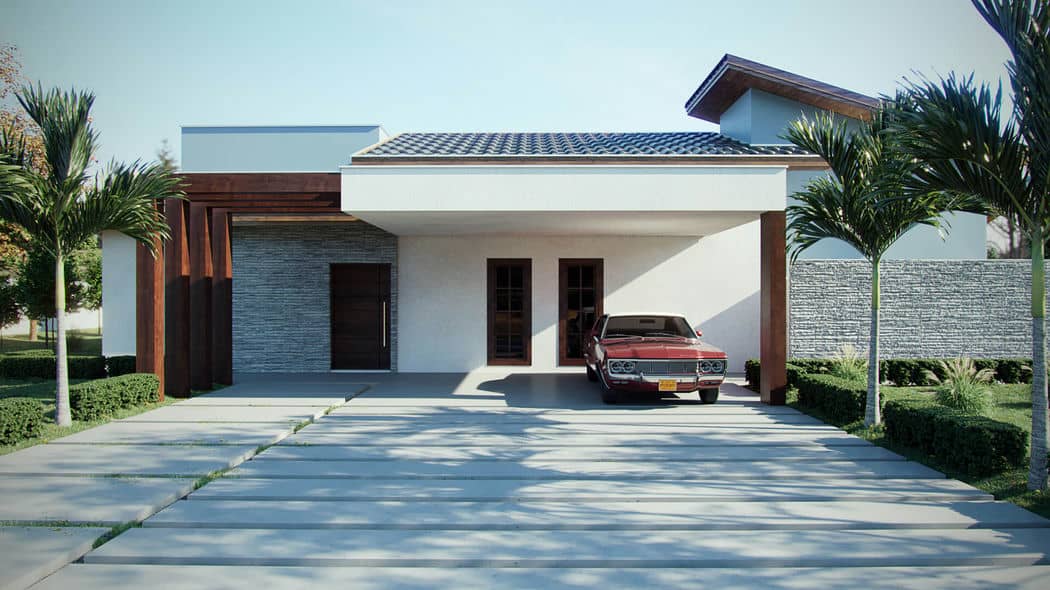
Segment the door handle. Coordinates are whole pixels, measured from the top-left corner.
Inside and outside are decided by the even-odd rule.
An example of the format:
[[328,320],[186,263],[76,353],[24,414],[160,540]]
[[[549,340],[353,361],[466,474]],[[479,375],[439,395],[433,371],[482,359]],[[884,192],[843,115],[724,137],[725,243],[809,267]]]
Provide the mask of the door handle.
[[381,334],[382,348],[386,349],[387,345],[387,304],[386,300],[383,300],[381,306]]

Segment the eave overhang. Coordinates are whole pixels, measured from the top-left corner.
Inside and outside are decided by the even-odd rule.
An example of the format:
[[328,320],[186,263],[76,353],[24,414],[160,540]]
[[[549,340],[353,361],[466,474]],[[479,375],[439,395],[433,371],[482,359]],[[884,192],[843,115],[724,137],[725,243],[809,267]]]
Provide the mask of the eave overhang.
[[748,90],[756,89],[849,117],[864,120],[870,119],[871,111],[878,107],[879,101],[875,98],[732,55],[727,53],[687,101],[685,107],[687,114],[713,123],[719,123],[723,113]]

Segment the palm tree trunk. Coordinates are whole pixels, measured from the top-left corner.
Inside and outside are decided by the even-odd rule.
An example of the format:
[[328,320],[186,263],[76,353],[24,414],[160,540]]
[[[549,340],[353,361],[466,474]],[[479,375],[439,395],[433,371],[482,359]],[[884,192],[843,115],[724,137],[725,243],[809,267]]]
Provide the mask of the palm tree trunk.
[[878,350],[880,291],[879,266],[879,259],[872,260],[871,315],[869,346],[868,375],[868,389],[865,412],[865,425],[869,427],[881,423],[881,417],[879,381],[879,354]]
[[1048,488],[1047,445],[1048,396],[1047,387],[1045,316],[1046,298],[1043,229],[1039,226],[1033,233],[1031,240],[1032,285],[1031,289],[1032,295],[1033,378],[1032,385],[1032,423],[1030,468],[1028,478],[1028,490],[1044,490]]
[[57,384],[56,395],[56,422],[58,426],[71,426],[71,416],[69,402],[69,388],[67,366],[67,352],[64,321],[65,307],[65,289],[64,262],[61,247],[57,247],[56,252],[55,286],[56,308],[56,380]]

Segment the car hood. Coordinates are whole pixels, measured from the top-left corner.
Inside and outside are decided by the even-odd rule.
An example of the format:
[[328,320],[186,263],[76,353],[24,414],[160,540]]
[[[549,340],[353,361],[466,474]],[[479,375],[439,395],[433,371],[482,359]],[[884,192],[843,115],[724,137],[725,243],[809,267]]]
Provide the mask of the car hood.
[[620,338],[606,339],[601,342],[608,357],[615,358],[648,359],[689,359],[712,358],[726,358],[726,354],[719,349],[696,339],[678,338],[640,338]]

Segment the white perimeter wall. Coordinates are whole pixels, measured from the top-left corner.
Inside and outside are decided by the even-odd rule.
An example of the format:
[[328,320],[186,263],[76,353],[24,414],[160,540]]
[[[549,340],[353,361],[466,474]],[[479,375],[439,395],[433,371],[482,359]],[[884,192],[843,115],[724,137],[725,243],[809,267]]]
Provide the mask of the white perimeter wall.
[[136,250],[134,240],[117,232],[103,232],[102,237],[102,252],[103,308],[106,312],[104,316],[102,351],[105,356],[120,355],[134,355],[136,351],[136,298],[135,294],[136,280]]
[[558,258],[604,258],[605,312],[638,311],[665,311],[685,314],[691,323],[704,329],[704,339],[728,351],[731,371],[742,372],[744,361],[759,354],[759,222],[753,222],[702,238],[677,237],[437,236],[402,236],[399,240],[399,372],[453,372],[473,370],[486,367],[486,275],[488,258],[532,258],[532,366],[516,369],[523,371],[549,371],[557,368]]
[[[80,310],[66,315],[66,328],[73,330],[95,330],[99,325],[100,319],[102,316],[102,309],[97,310]],[[20,321],[3,329],[4,335],[25,335],[29,333],[29,321],[23,317]],[[42,340],[42,324],[38,324]]]

